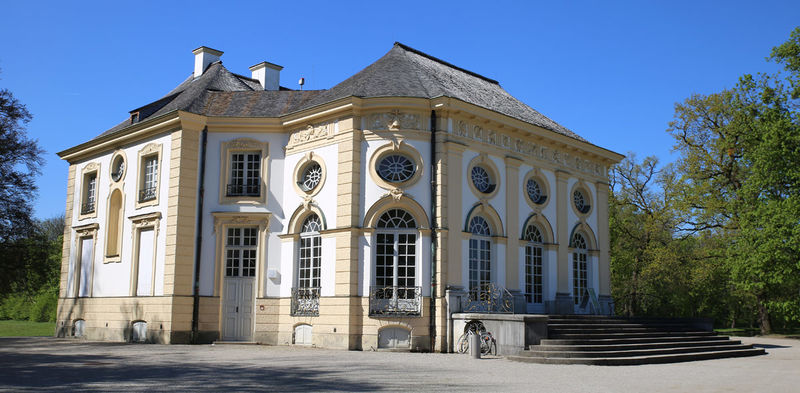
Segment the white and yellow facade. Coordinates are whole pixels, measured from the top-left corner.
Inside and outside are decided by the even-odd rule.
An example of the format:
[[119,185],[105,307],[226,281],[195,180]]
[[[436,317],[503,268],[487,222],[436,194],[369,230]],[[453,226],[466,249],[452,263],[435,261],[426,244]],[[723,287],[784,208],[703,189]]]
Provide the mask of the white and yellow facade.
[[[225,116],[179,109],[137,120],[117,132],[107,134],[59,153],[70,164],[58,320],[58,335],[82,335],[90,339],[175,343],[225,341],[250,341],[276,345],[303,344],[346,349],[395,348],[448,351],[453,341],[450,315],[462,309],[461,299],[491,283],[514,295],[516,313],[584,313],[575,298],[591,288],[605,311],[610,309],[607,169],[622,156],[586,142],[455,97],[347,96],[277,116]],[[537,200],[528,192],[529,181],[536,182]]]

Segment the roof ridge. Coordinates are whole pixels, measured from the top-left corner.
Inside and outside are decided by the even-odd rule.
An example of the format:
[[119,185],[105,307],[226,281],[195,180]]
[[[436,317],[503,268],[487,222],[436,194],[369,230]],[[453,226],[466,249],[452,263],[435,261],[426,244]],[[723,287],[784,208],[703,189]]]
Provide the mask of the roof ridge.
[[468,74],[475,77],[482,79],[493,84],[500,85],[498,81],[484,76],[457,66],[453,64],[423,52],[396,41],[394,45],[406,50],[434,61],[449,67]]

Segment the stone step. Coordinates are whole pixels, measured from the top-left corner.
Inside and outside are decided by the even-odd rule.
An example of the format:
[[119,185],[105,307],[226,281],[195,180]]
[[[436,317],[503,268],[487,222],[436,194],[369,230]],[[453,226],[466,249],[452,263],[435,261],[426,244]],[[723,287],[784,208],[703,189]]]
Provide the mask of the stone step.
[[523,362],[547,364],[573,364],[596,365],[633,365],[650,364],[669,363],[737,357],[754,356],[767,354],[762,348],[751,348],[749,349],[743,349],[703,352],[671,354],[619,357],[593,358],[585,357],[562,358],[544,357],[514,356],[506,357],[510,360]]
[[533,348],[528,351],[522,351],[519,356],[541,357],[552,358],[604,358],[623,357],[650,356],[670,354],[695,353],[749,349],[754,348],[750,345],[739,345],[694,346],[685,347],[657,348],[634,350],[627,349],[623,350],[589,351],[582,351],[578,350],[568,351],[556,351]]
[[625,344],[650,343],[692,341],[716,341],[714,340],[724,341],[729,340],[727,336],[700,335],[702,336],[675,336],[653,337],[638,337],[616,338],[595,338],[591,339],[581,338],[573,338],[567,339],[563,338],[557,339],[544,339],[540,340],[540,345],[602,345]]
[[669,337],[692,336],[712,336],[716,333],[701,331],[684,331],[680,332],[670,331],[653,331],[649,332],[603,332],[581,333],[554,333],[548,332],[548,338],[559,339],[606,339],[629,338],[652,338]]
[[620,333],[653,332],[663,332],[667,331],[674,332],[686,332],[697,331],[699,330],[688,327],[630,327],[608,326],[599,325],[587,327],[581,326],[557,327],[548,326],[548,332],[557,334],[566,333],[592,333],[609,332]]
[[586,352],[593,351],[610,351],[633,350],[653,349],[662,348],[691,347],[722,346],[726,346],[741,345],[741,341],[737,340],[715,340],[711,341],[689,341],[667,342],[646,343],[624,344],[592,345],[533,345],[529,346],[530,350],[538,349],[540,351],[582,351]]

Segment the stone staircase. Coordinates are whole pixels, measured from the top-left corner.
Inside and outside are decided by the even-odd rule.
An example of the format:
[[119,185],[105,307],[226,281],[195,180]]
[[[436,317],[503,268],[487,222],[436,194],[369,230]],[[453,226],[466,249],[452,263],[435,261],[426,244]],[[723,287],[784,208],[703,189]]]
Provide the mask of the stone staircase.
[[688,361],[761,355],[767,353],[761,348],[756,348],[711,332],[692,327],[687,320],[674,319],[640,318],[629,319],[605,316],[563,315],[551,315],[548,322],[548,339],[542,339],[540,345],[531,345],[529,349],[507,358],[515,361],[551,364],[622,365],[632,365],[683,362]]

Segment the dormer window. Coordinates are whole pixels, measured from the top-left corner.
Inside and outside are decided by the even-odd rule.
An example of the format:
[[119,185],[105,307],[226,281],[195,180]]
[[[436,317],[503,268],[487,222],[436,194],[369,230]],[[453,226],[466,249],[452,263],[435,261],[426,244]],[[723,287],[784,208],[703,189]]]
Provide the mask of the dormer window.
[[139,121],[139,112],[132,112],[130,116],[130,122],[131,124],[135,123]]

